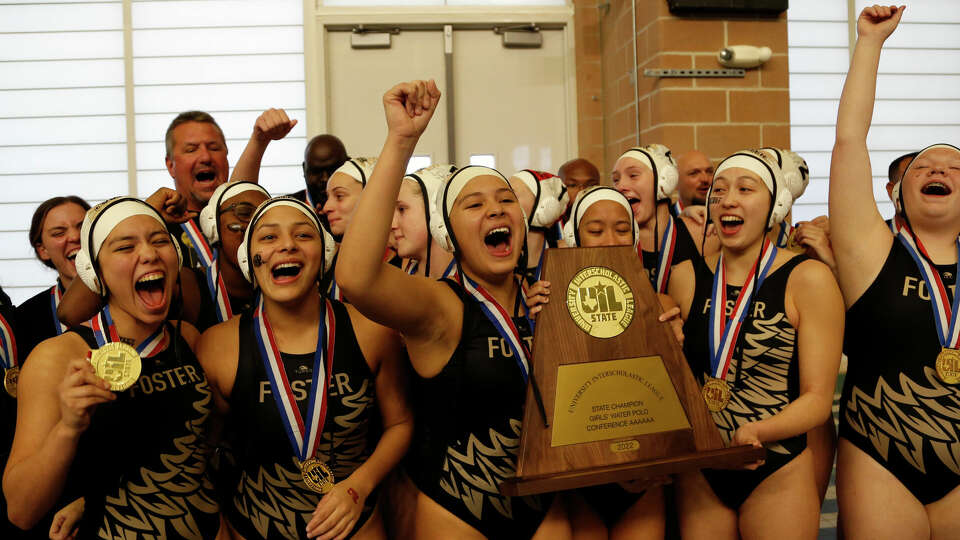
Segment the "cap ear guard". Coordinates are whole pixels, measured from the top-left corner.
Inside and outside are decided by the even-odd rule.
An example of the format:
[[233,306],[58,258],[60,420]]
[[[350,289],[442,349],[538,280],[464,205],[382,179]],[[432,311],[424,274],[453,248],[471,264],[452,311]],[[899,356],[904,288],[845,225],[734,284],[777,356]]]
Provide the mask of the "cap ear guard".
[[[75,265],[78,276],[89,289],[101,296],[106,296],[107,291],[98,273],[98,269],[92,252],[93,237],[97,223],[102,216],[106,214],[107,210],[120,203],[127,202],[138,203],[162,224],[167,225],[160,214],[152,207],[143,201],[132,197],[117,197],[103,202],[91,208],[85,215],[80,232],[81,246],[75,257]],[[178,269],[182,268],[183,256],[180,246],[176,239],[168,231],[168,235],[177,255]],[[117,221],[117,223],[122,221],[125,217]]]
[[534,227],[550,227],[561,217],[566,209],[569,200],[569,196],[561,179],[552,175],[543,179],[538,182],[540,189],[539,199],[533,213],[530,225]]
[[786,188],[790,191],[793,200],[796,201],[804,192],[809,182],[809,169],[804,159],[798,154],[790,150],[779,149],[774,147],[764,147],[759,150],[769,156],[780,168]]
[[658,143],[654,143],[647,146],[656,165],[658,174],[657,181],[657,201],[671,198],[678,186],[679,174],[678,167],[670,149],[664,145]]

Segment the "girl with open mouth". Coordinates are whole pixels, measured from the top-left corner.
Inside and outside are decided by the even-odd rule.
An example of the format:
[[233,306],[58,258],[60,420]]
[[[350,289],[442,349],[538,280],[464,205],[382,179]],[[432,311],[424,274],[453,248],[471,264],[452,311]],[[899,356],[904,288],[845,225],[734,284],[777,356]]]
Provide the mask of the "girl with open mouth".
[[56,310],[64,293],[77,275],[75,263],[75,258],[80,249],[80,228],[89,204],[78,196],[53,197],[40,204],[34,212],[29,233],[31,245],[38,259],[46,266],[57,271],[57,281],[54,286],[35,295],[16,308],[16,319],[24,322],[17,326],[17,338],[18,352],[21,358],[27,358],[35,346],[45,339],[59,335],[67,330],[67,325],[59,320]]
[[[61,493],[83,498],[86,504],[77,535],[85,537],[175,536],[189,538],[212,538],[221,525],[212,489],[205,477],[206,454],[204,440],[211,402],[206,378],[192,351],[198,333],[190,324],[169,320],[170,305],[182,257],[161,216],[145,202],[124,196],[101,203],[88,211],[81,227],[81,247],[75,263],[82,283],[104,298],[104,309],[90,321],[90,327],[78,326],[35,347],[20,376],[18,426],[3,482],[11,522],[28,529],[55,504]],[[93,358],[109,367],[97,371],[89,359],[91,349],[112,350],[135,347],[130,356],[94,353]]]
[[896,214],[888,227],[874,202],[871,163],[867,142],[876,92],[878,67],[884,42],[897,28],[906,6],[875,6],[864,8],[857,21],[858,37],[840,102],[829,189],[830,228],[839,281],[847,309],[845,347],[849,363],[839,406],[840,427],[837,460],[837,491],[843,536],[850,538],[957,538],[960,530],[955,510],[960,500],[960,438],[954,428],[960,420],[960,342],[957,312],[960,305],[954,290],[957,281],[960,228],[960,149],[948,144],[934,144],[917,153],[892,191]]
[[376,167],[341,246],[337,279],[352,303],[372,319],[397,329],[403,336],[411,362],[418,376],[416,431],[406,469],[404,508],[398,511],[407,516],[396,535],[403,538],[569,538],[569,524],[558,498],[550,496],[506,497],[497,488],[504,479],[514,476],[530,363],[529,342],[532,335],[530,300],[545,302],[550,290],[547,284],[525,301],[517,275],[525,242],[526,220],[508,180],[495,170],[478,166],[463,167],[449,178],[437,199],[443,227],[431,227],[435,237],[444,248],[453,251],[457,267],[456,278],[440,280],[419,279],[380,262],[407,162],[437,106],[441,94],[432,80],[395,85],[383,97],[389,133]]
[[319,283],[333,256],[333,240],[322,228],[314,209],[293,197],[278,197],[263,202],[254,212],[236,257],[244,274],[260,292],[252,311],[210,328],[201,338],[197,353],[210,378],[216,404],[235,434],[232,444],[240,473],[233,498],[224,511],[235,538],[383,538],[384,530],[378,506],[380,482],[397,465],[410,443],[413,419],[405,400],[405,375],[398,336],[392,330],[367,320],[353,307],[322,296]]
[[723,439],[730,445],[764,446],[767,458],[740,470],[707,469],[677,477],[676,490],[681,533],[684,538],[733,538],[739,535],[761,538],[814,538],[818,529],[820,504],[814,458],[804,434],[828,420],[842,347],[844,305],[830,268],[820,262],[775,246],[768,233],[788,214],[793,201],[778,165],[759,150],[746,150],[732,154],[718,165],[708,197],[708,218],[716,227],[721,247],[719,254],[683,263],[675,268],[669,290],[684,315],[684,353],[692,371],[701,383],[703,396]]

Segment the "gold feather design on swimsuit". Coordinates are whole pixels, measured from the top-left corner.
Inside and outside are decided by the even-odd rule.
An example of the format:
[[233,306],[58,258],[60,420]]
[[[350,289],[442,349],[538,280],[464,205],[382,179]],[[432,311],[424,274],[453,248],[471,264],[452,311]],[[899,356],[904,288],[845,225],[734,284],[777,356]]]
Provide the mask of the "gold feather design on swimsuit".
[[489,444],[484,444],[471,432],[461,450],[449,446],[443,464],[443,471],[447,474],[439,480],[441,488],[450,495],[461,500],[474,517],[481,520],[485,501],[504,517],[513,518],[512,501],[519,499],[532,508],[540,510],[539,499],[534,497],[508,497],[500,495],[498,487],[503,480],[514,477],[516,473],[516,457],[519,447],[519,439],[522,421],[510,419],[510,434],[503,434],[489,428]]
[[889,459],[889,448],[891,440],[905,460],[922,473],[926,473],[923,452],[924,445],[928,444],[945,466],[956,474],[960,474],[960,396],[957,388],[943,385],[932,367],[923,367],[927,386],[912,380],[902,373],[899,378],[902,393],[896,390],[881,377],[871,395],[854,386],[844,412],[851,428],[869,440],[884,460]]
[[[784,313],[776,313],[770,319],[752,318],[743,336],[743,349],[742,362],[739,367],[743,372],[740,377],[739,386],[725,409],[712,414],[725,442],[729,444],[737,428],[745,424],[773,416],[789,404],[787,382],[796,339],[796,331],[792,326],[782,325],[785,318]],[[774,442],[763,445],[769,451],[784,454],[790,453],[782,444]],[[735,356],[727,380],[734,376],[738,361]]]
[[173,440],[177,453],[161,455],[160,460],[165,470],[140,469],[140,477],[127,479],[114,494],[107,496],[104,501],[104,519],[97,533],[100,538],[132,538],[157,539],[176,537],[203,539],[206,533],[195,517],[205,517],[208,522],[217,522],[218,505],[213,496],[213,487],[204,474],[208,452],[204,437],[204,426],[210,410],[211,394],[205,379],[194,387],[204,397],[192,405],[201,415],[185,423],[190,434]]
[[[233,501],[234,508],[264,537],[271,537],[276,534],[292,540],[299,538],[297,527],[298,521],[303,525],[308,523],[322,495],[309,490],[303,483],[297,460],[292,456],[287,464],[259,468],[254,475],[243,473]],[[336,453],[334,473],[338,481],[346,478],[367,460],[372,451],[368,440],[370,427],[369,410],[377,405],[371,379],[365,377],[357,391],[339,398],[348,411],[341,415],[336,415],[331,419],[337,428],[332,451]],[[330,426],[325,426],[319,449],[320,459],[326,462],[330,453],[331,437]],[[368,496],[365,505],[365,512],[377,501]]]

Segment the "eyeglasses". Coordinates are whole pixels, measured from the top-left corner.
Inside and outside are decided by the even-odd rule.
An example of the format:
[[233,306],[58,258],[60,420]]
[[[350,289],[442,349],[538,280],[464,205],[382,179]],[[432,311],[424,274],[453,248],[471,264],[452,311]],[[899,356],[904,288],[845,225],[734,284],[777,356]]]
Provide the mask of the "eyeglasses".
[[243,221],[249,222],[253,215],[256,209],[256,206],[250,203],[244,202],[235,202],[219,210],[218,216],[231,211],[237,218]]

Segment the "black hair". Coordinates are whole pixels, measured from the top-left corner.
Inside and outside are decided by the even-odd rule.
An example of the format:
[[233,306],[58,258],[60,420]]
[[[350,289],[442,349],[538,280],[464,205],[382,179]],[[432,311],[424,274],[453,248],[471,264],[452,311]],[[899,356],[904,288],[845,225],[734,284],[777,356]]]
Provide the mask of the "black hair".
[[894,159],[888,166],[888,181],[892,184],[902,180],[902,175],[897,175],[900,165],[905,161],[911,161],[919,155],[919,152],[909,152],[911,153],[904,154]]

